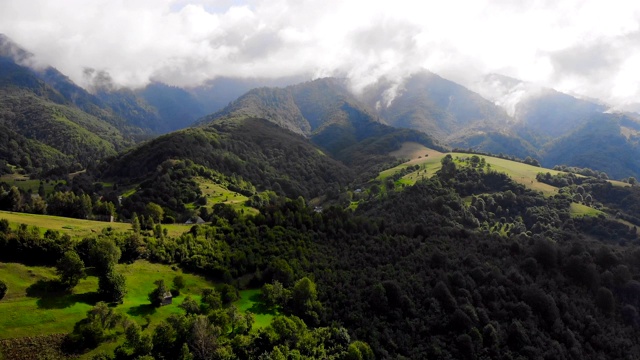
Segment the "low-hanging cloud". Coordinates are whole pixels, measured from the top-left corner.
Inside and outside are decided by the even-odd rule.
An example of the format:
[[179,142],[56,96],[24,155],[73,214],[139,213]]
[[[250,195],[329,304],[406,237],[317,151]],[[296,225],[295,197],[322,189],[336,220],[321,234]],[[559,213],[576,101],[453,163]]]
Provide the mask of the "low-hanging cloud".
[[[54,66],[84,87],[91,87],[96,74],[107,75],[116,86],[141,87],[154,80],[180,86],[196,86],[216,77],[273,78],[300,75],[349,77],[357,90],[383,77],[398,80],[419,69],[427,69],[468,86],[484,73],[500,73],[564,91],[595,97],[614,103],[631,103],[640,95],[640,6],[630,2],[615,3],[571,0],[559,2],[465,1],[391,1],[209,0],[10,0],[0,2],[0,30],[34,54],[37,62]],[[95,69],[92,76],[88,76],[85,69]]]

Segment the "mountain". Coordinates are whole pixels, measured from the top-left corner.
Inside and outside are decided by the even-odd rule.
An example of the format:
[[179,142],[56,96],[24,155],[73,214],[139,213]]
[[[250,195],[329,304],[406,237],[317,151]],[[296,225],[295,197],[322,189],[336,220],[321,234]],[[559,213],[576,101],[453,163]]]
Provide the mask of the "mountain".
[[496,74],[489,74],[484,79],[484,84],[478,87],[486,89],[490,88],[486,95],[497,103],[505,105],[511,112],[515,120],[543,136],[553,139],[567,134],[584,124],[595,114],[604,113],[609,107],[593,100],[581,99],[552,89],[540,87],[533,84]]
[[146,103],[156,110],[158,119],[155,127],[159,133],[166,133],[187,127],[203,116],[207,114],[204,104],[191,93],[181,88],[167,85],[162,83],[155,82],[148,85],[136,94],[146,101]]
[[579,167],[585,167],[606,172],[611,178],[620,179],[632,176],[637,177],[640,173],[640,148],[638,144],[638,132],[640,128],[640,121],[623,114],[598,114],[588,118],[585,123],[567,135],[559,138],[546,145],[543,151],[542,164],[548,167],[560,164],[566,164]]
[[253,89],[264,87],[284,87],[301,83],[308,80],[310,76],[295,76],[279,78],[236,78],[220,77],[210,80],[199,86],[184,89],[194,96],[201,105],[206,115],[219,111],[244,94]]
[[[15,152],[21,154],[20,165],[11,161],[12,165],[21,166],[26,173],[51,170],[54,165],[70,166],[78,162],[82,168],[88,166],[104,157],[115,154],[119,150],[134,143],[115,126],[93,115],[87,113],[75,106],[59,92],[39,78],[31,69],[17,64],[10,58],[0,56],[0,124],[6,131],[14,134],[15,143],[3,143],[4,152]],[[48,150],[46,151],[34,151],[35,148]],[[50,160],[54,153],[55,162]],[[5,161],[14,157],[10,155]]]
[[[160,111],[146,102],[143,98],[133,91],[106,85],[93,87],[94,94],[80,87],[53,67],[32,67],[34,56],[5,36],[0,34],[0,125],[14,141],[0,143],[3,163],[19,167],[15,169],[27,173],[45,173],[59,166],[74,171],[96,164],[104,157],[111,156],[140,140],[187,125],[204,113],[185,100],[185,96],[179,97],[175,89],[164,90],[173,94],[164,97],[147,91],[150,100],[164,104]],[[194,109],[188,118],[178,117],[179,109],[177,104]],[[167,101],[168,97],[174,98],[174,102]],[[179,125],[182,120],[188,123]]]
[[365,89],[363,96],[364,101],[370,106],[376,109],[378,113],[391,126],[418,130],[443,139],[448,139],[462,133],[477,130],[487,130],[498,131],[507,127],[512,121],[505,111],[479,95],[460,85],[430,72],[425,71],[414,74],[403,80],[399,85],[383,80]]
[[281,88],[262,88],[251,90],[221,110],[200,120],[199,124],[205,124],[228,120],[250,118],[263,118],[283,128],[305,136],[327,153],[351,167],[364,177],[374,171],[378,171],[396,160],[387,154],[398,149],[404,141],[414,141],[430,147],[443,148],[436,141],[426,134],[411,130],[394,128],[385,124],[354,96],[343,79],[325,78]]
[[427,71],[423,71],[412,75],[397,83],[384,78],[364,90],[361,98],[370,108],[375,109],[377,115],[391,126],[421,131],[450,146],[492,153],[503,153],[522,157],[539,155],[536,149],[513,129],[514,119],[502,108],[463,86]]

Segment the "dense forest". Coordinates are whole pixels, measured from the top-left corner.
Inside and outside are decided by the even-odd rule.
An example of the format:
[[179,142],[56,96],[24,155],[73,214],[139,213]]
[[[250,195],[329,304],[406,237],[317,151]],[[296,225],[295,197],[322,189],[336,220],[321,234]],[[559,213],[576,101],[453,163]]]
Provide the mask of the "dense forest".
[[[44,235],[25,226],[13,229],[3,221],[0,234],[0,260],[51,265],[75,252],[86,265],[104,269],[104,301],[111,301],[118,274],[109,273],[109,261],[129,262],[142,258],[203,274],[235,288],[263,287],[262,295],[285,313],[266,330],[247,334],[247,318],[231,317],[223,296],[231,287],[214,296],[212,301],[184,302],[185,315],[173,317],[151,334],[136,335],[133,327],[131,339],[113,355],[118,359],[144,355],[159,359],[164,354],[189,354],[200,360],[215,353],[218,358],[355,358],[516,359],[520,358],[569,359],[629,358],[640,356],[639,338],[640,274],[637,230],[617,220],[623,216],[638,218],[638,209],[632,199],[640,194],[637,187],[615,187],[601,179],[570,176],[566,189],[549,198],[519,185],[480,162],[470,167],[446,156],[436,177],[399,189],[392,181],[379,185],[387,189],[361,203],[354,212],[336,206],[313,212],[302,197],[295,200],[275,195],[262,202],[259,215],[241,215],[222,204],[211,215],[211,224],[193,226],[190,231],[177,238],[166,237],[160,224],[150,230],[139,229],[134,221],[132,233],[104,232],[75,243],[51,230]],[[615,216],[574,217],[569,210],[580,192],[606,210],[618,205]],[[87,329],[102,312],[97,308],[68,338],[91,347],[101,340]],[[210,349],[199,348],[198,334],[209,341]],[[99,256],[105,250],[119,256]]]

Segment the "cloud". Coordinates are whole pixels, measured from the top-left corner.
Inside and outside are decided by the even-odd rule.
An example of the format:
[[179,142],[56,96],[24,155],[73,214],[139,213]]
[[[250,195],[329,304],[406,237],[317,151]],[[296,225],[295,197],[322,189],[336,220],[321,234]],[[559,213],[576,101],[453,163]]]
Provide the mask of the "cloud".
[[383,76],[397,80],[423,67],[467,86],[484,73],[501,73],[542,85],[618,103],[628,102],[640,95],[640,51],[640,4],[621,2],[614,5],[603,2],[574,0],[556,1],[412,1],[268,0],[9,0],[0,2],[0,30],[33,53],[38,61],[56,67],[82,86],[92,85],[83,69],[95,69],[96,73],[109,74],[115,85],[135,87],[156,80],[179,86],[197,85],[215,77],[280,77],[307,74],[311,76],[341,76],[350,78],[357,90]]

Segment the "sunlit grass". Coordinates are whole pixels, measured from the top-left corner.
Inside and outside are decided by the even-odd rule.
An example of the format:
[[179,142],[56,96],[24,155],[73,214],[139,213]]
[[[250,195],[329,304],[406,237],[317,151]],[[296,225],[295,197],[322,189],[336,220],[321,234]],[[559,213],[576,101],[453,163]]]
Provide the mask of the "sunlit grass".
[[[71,294],[35,294],[27,295],[29,287],[41,280],[51,280],[56,278],[55,269],[46,267],[34,267],[11,263],[0,263],[0,278],[8,285],[8,292],[4,299],[0,300],[0,339],[70,332],[76,322],[84,318],[87,311],[97,302],[96,293],[98,286],[98,278],[91,276],[81,281]],[[150,330],[170,315],[183,312],[178,306],[187,295],[199,301],[202,288],[214,287],[214,284],[199,276],[186,273],[166,265],[154,264],[143,261],[138,261],[132,264],[119,264],[115,269],[126,277],[127,293],[122,304],[115,307],[116,311],[127,315]],[[155,309],[150,306],[147,296],[155,287],[154,282],[162,278],[170,288],[175,275],[183,276],[186,286],[172,304]]]

